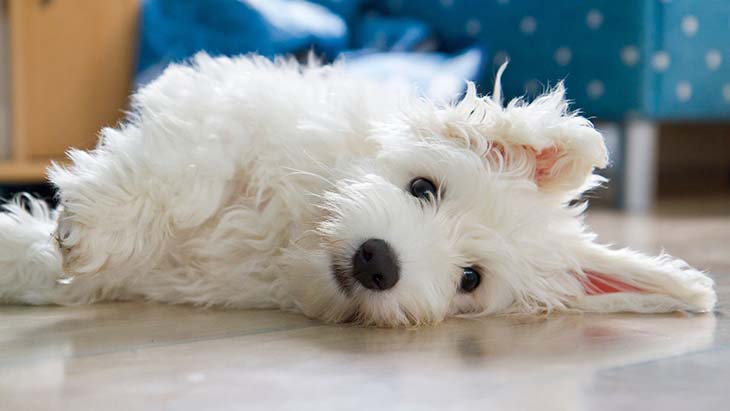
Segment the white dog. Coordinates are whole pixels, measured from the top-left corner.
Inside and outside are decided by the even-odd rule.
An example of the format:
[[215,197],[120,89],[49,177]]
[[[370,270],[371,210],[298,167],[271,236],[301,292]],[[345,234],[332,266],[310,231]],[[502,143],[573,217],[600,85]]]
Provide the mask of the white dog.
[[71,150],[71,166],[52,165],[49,179],[58,188],[61,206],[54,212],[36,200],[10,202],[0,216],[0,302],[35,304],[73,304],[136,298],[172,303],[294,310],[330,322],[352,321],[385,326],[436,323],[450,316],[561,311],[634,312],[707,311],[717,302],[711,278],[668,255],[652,258],[627,250],[614,250],[594,243],[580,216],[585,207],[569,203],[601,180],[591,171],[608,163],[602,137],[585,118],[569,111],[562,84],[530,103],[518,99],[503,107],[498,78],[492,98],[478,98],[472,83],[459,104],[439,106],[405,91],[387,90],[333,66],[301,66],[292,61],[272,62],[261,57],[215,58],[199,54],[190,65],[174,65],[133,97],[133,112],[121,127],[103,129],[98,147],[90,152]]

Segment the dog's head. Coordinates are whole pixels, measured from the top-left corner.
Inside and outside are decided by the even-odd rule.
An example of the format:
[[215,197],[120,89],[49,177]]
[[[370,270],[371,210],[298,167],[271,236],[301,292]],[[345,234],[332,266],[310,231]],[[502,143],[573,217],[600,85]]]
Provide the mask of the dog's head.
[[460,103],[444,108],[422,101],[412,102],[390,121],[371,130],[369,140],[378,147],[375,156],[349,166],[348,176],[338,179],[321,197],[322,218],[316,223],[317,239],[306,258],[311,262],[307,275],[299,276],[299,287],[305,290],[298,299],[299,308],[310,315],[332,321],[356,320],[368,324],[391,326],[438,322],[448,316],[509,312],[538,312],[588,306],[576,302],[584,296],[613,290],[630,291],[639,289],[586,267],[592,236],[585,232],[579,216],[585,207],[573,204],[579,195],[602,180],[591,173],[596,167],[605,167],[608,160],[603,138],[587,119],[569,110],[562,84],[530,102],[518,99],[503,107],[498,85],[492,98],[478,97],[471,83]]

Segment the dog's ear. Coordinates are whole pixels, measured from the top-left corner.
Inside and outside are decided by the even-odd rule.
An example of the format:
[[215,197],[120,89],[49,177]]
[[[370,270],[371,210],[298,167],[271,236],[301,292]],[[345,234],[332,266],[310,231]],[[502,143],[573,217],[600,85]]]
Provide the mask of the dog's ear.
[[576,297],[572,307],[585,311],[608,312],[624,311],[641,312],[663,312],[679,310],[702,312],[712,310],[717,300],[712,279],[703,273],[692,268],[683,261],[664,255],[654,258],[628,250],[613,250],[608,247],[589,242],[577,245],[573,255],[582,268],[580,273],[573,273],[580,283],[582,290]]
[[588,134],[582,130],[570,130],[571,134],[563,134],[563,139],[556,138],[549,146],[536,146],[511,142],[493,142],[485,157],[490,161],[497,164],[508,172],[515,172],[532,180],[543,191],[550,192],[575,190],[581,188],[588,180],[595,168],[604,168],[607,162],[601,137],[595,130],[591,129]]
[[604,168],[608,162],[607,150],[602,136],[587,119],[569,110],[569,104],[565,97],[565,89],[562,82],[549,93],[539,97],[524,108],[512,107],[513,115],[518,123],[528,124],[531,128],[525,137],[516,133],[508,134],[516,141],[507,141],[506,144],[526,145],[534,156],[535,168],[533,178],[540,188],[547,191],[576,189],[583,185],[594,168]]
[[446,125],[447,134],[466,142],[488,160],[506,171],[519,174],[534,181],[542,191],[569,191],[579,189],[586,183],[594,168],[604,168],[608,162],[607,150],[602,136],[587,119],[574,112],[569,111],[569,104],[565,97],[565,89],[562,82],[548,92],[528,103],[522,99],[514,99],[506,106],[502,106],[499,79],[501,68],[492,98],[478,97],[474,84],[468,83],[466,95],[455,108],[456,117],[461,119]]

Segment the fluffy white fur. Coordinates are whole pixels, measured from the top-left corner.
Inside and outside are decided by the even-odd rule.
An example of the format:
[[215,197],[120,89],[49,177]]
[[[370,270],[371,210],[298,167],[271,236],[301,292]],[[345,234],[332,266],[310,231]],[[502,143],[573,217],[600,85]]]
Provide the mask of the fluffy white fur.
[[[35,200],[10,202],[0,216],[0,302],[36,304],[76,304],[107,300],[141,298],[161,302],[293,310],[330,322],[356,320],[366,324],[396,326],[438,322],[449,316],[501,313],[538,313],[568,310],[662,312],[676,310],[707,311],[716,302],[712,279],[670,256],[652,258],[627,250],[613,250],[597,244],[580,219],[584,206],[569,206],[569,202],[600,181],[591,171],[608,163],[603,139],[587,119],[569,111],[562,84],[531,102],[515,100],[503,107],[498,80],[493,98],[478,97],[472,84],[459,104],[440,107],[410,93],[384,89],[335,66],[301,65],[289,60],[272,62],[261,57],[217,58],[199,55],[189,64],[172,66],[157,80],[133,96],[133,110],[124,125],[103,130],[96,150],[70,152],[71,166],[52,166],[49,179],[59,190],[61,207],[54,212]],[[400,281],[390,290],[375,293],[353,282],[346,293],[332,271],[349,272],[354,251],[368,238],[384,239],[393,247],[401,267]],[[429,203],[408,194],[409,181],[417,177],[427,177],[439,186],[438,198]],[[483,283],[472,293],[458,292],[462,267],[480,266]],[[595,292],[596,279],[617,281],[615,292]]]

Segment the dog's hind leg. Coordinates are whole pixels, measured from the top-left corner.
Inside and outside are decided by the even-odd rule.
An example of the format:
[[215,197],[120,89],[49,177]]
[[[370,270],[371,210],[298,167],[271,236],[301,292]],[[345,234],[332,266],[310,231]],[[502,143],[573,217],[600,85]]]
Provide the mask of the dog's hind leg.
[[72,277],[103,272],[114,276],[131,274],[132,272],[151,268],[165,252],[167,242],[182,231],[200,225],[216,212],[224,200],[228,179],[198,168],[195,159],[178,149],[161,147],[161,142],[149,142],[156,137],[144,135],[135,125],[119,129],[104,129],[102,145],[90,152],[71,151],[69,155],[74,164],[67,168],[55,166],[50,169],[50,181],[58,187],[61,206],[57,235],[63,254],[64,273]]
[[91,151],[72,150],[68,153],[72,163],[69,167],[53,166],[49,173],[50,181],[57,186],[63,211],[60,216],[58,234],[64,253],[64,269],[69,276],[80,276],[102,272],[117,277],[149,270],[164,256],[169,242],[181,236],[189,235],[216,214],[231,196],[231,186],[241,183],[244,164],[256,157],[257,151],[250,139],[251,130],[256,128],[253,120],[245,116],[249,107],[240,102],[233,104],[217,76],[191,67],[172,65],[156,80],[137,92],[132,99],[133,112],[120,127],[103,129],[97,148]]
[[33,198],[28,195],[22,195],[0,207],[0,303],[41,305],[50,304],[71,304],[88,303],[101,300],[124,298],[125,289],[122,285],[103,275],[74,279],[66,276],[62,267],[62,253],[54,233],[56,231],[58,212],[49,208],[45,202]]

